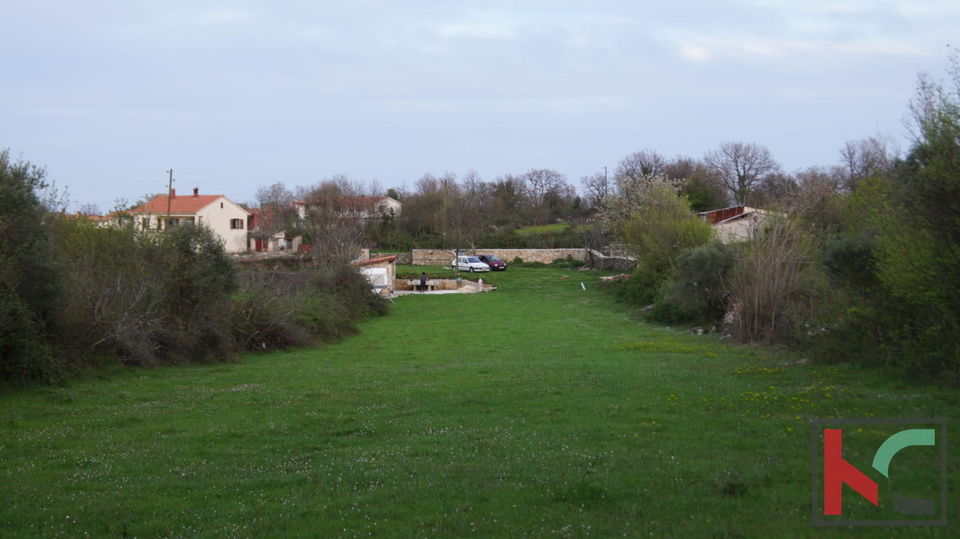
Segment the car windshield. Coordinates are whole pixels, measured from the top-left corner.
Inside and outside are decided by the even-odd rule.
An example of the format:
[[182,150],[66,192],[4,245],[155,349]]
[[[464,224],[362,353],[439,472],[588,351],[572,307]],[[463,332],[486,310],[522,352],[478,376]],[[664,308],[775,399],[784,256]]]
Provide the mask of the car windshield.
[[478,263],[481,261],[476,257],[469,257],[468,260],[469,263]]
[[491,255],[486,257],[489,259],[487,260],[494,262],[500,262],[503,261],[496,256],[492,255]]

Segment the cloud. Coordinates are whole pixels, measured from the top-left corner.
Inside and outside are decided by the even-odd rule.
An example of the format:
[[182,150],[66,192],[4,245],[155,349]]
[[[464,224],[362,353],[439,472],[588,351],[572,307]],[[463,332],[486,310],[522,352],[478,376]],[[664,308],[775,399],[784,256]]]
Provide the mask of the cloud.
[[678,48],[678,54],[683,58],[699,62],[704,62],[712,59],[713,56],[706,46],[687,43],[681,43]]
[[922,45],[898,39],[863,39],[846,42],[832,40],[788,38],[762,38],[743,37],[730,39],[706,38],[679,43],[678,54],[684,58],[696,61],[707,61],[719,56],[746,59],[784,59],[792,57],[802,57],[808,59],[822,59],[835,58],[838,54],[862,56],[892,56],[921,57],[935,55],[939,51],[932,51]]
[[449,39],[454,38],[502,39],[511,39],[515,37],[515,33],[513,28],[506,24],[491,24],[452,23],[440,25],[436,32],[438,36]]

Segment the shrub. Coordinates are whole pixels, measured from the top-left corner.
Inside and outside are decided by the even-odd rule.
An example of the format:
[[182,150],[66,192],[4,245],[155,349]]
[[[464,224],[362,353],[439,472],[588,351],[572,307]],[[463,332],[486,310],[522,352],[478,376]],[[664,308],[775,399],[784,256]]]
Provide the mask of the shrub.
[[8,150],[0,150],[0,380],[55,379],[60,371],[61,363],[53,354],[49,332],[56,325],[55,314],[57,301],[61,293],[61,282],[49,234],[44,225],[45,210],[37,193],[46,188],[45,171],[26,162],[10,162]]
[[637,306],[646,306],[651,304],[655,301],[657,292],[657,286],[648,276],[640,272],[636,272],[628,279],[619,280],[608,283],[601,283],[599,288],[607,290],[613,294],[619,302]]
[[644,274],[646,278],[659,284],[669,278],[672,273],[676,260],[682,251],[707,243],[713,238],[713,231],[711,226],[692,214],[686,200],[678,196],[670,186],[660,185],[652,188],[644,195],[642,209],[633,213],[623,226],[623,241],[637,258],[638,272]]
[[720,319],[725,311],[731,272],[734,266],[737,249],[717,241],[713,242],[684,251],[677,259],[674,280],[670,287],[672,300],[683,306],[683,310],[693,313],[695,321],[712,322]]
[[731,320],[731,333],[738,342],[757,342],[784,343],[792,341],[796,324],[810,317],[822,284],[822,273],[816,263],[817,243],[794,219],[770,217],[754,241],[750,242],[736,261],[730,290],[732,298],[728,316]]
[[583,266],[585,262],[578,260],[574,259],[571,255],[567,255],[567,257],[553,260],[550,265],[551,266],[557,268],[573,269],[577,269]]

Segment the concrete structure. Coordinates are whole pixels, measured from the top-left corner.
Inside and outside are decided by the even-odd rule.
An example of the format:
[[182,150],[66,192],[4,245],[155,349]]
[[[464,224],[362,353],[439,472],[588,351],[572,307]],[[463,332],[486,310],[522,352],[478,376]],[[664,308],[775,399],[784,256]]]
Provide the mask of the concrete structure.
[[750,240],[754,239],[761,225],[770,215],[768,211],[748,206],[736,206],[698,213],[700,219],[712,224],[718,239],[724,243],[731,243]]
[[390,291],[395,290],[396,282],[396,254],[384,257],[354,261],[352,265],[359,268],[361,274],[365,276],[371,284],[371,286],[378,289],[385,288]]
[[143,205],[128,211],[136,226],[149,231],[161,231],[185,223],[189,223],[210,228],[223,242],[225,250],[232,253],[247,251],[248,245],[247,223],[250,215],[248,211],[222,195],[200,195],[198,189],[194,187],[192,196],[177,196],[176,190],[172,189],[169,196],[159,195]]

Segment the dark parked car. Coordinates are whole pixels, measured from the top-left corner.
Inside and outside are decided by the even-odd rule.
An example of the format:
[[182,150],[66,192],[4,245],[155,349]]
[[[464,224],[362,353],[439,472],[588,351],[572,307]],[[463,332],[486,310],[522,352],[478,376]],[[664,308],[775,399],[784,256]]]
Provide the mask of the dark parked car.
[[478,257],[480,261],[485,263],[489,266],[491,271],[506,271],[506,263],[494,255],[479,255]]

